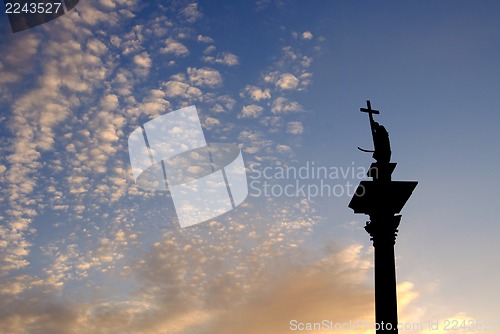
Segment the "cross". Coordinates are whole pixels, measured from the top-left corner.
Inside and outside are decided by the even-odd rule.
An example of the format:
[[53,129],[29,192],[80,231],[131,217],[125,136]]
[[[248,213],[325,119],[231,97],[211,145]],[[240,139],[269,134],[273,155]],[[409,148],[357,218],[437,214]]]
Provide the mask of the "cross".
[[371,109],[371,104],[370,100],[367,100],[367,108],[360,108],[361,113],[362,112],[366,112],[369,113],[371,120],[372,118],[372,114],[379,114],[379,111],[377,110]]
[[[379,124],[375,122],[373,118],[373,114],[379,114],[380,112],[371,108],[371,104],[370,100],[367,100],[367,108],[360,108],[361,113],[362,112],[365,112],[369,114],[370,124],[372,135],[372,137],[374,145],[375,145],[375,141],[376,135],[375,125],[377,125]],[[358,149],[362,150],[363,151],[367,151],[369,150],[365,150],[358,147]]]

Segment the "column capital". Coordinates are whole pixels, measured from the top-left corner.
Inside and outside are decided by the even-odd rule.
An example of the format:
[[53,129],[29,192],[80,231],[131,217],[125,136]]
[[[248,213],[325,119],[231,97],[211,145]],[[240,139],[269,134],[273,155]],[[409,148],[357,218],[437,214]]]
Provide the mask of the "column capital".
[[373,246],[375,247],[383,244],[388,245],[394,245],[395,243],[399,225],[401,220],[402,215],[394,215],[392,216],[370,216],[371,220],[367,222],[365,226],[365,230],[369,233],[373,242]]

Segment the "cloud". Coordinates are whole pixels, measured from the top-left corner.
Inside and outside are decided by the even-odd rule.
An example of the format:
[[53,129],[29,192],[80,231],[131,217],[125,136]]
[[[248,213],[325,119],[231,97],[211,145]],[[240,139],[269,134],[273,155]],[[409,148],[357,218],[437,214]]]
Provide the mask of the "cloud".
[[287,133],[293,134],[294,135],[298,135],[303,133],[303,127],[302,123],[297,121],[292,121],[294,122],[289,122],[287,125]]
[[[228,91],[214,90],[223,84],[222,72],[198,64],[179,70],[181,63],[156,62],[160,52],[179,57],[194,52],[178,41],[197,39],[200,55],[190,55],[196,60],[203,56],[214,66],[239,64],[238,56],[228,52],[217,53],[211,37],[198,34],[194,26],[179,26],[178,8],[162,7],[168,14],[156,19],[142,18],[137,12],[145,3],[129,0],[102,0],[95,3],[87,2],[54,23],[59,29],[45,39],[36,34],[25,35],[23,53],[18,55],[9,48],[0,52],[11,55],[3,63],[4,97],[14,93],[16,103],[10,103],[13,138],[8,143],[11,149],[0,166],[1,191],[9,209],[0,219],[0,257],[2,269],[14,277],[2,277],[0,293],[0,333],[78,333],[82,334],[133,333],[139,334],[248,332],[248,328],[277,333],[298,310],[306,319],[328,305],[339,315],[356,316],[371,308],[370,288],[360,281],[366,271],[366,249],[352,246],[346,253],[327,250],[325,254],[308,254],[307,247],[302,247],[317,221],[311,204],[303,201],[249,200],[228,215],[188,231],[172,227],[176,219],[170,199],[142,191],[134,186],[129,170],[126,143],[127,135],[143,122],[180,106],[202,102],[203,125],[225,140],[241,140],[245,154],[252,152],[256,161],[277,161],[293,151],[291,144],[282,144],[269,134],[299,128],[286,114],[302,111],[302,107],[287,95],[301,89],[306,78],[303,68],[311,62],[295,49],[283,50],[282,59],[264,73],[271,73],[271,80],[242,86],[242,100],[238,101]],[[197,3],[181,9],[181,19],[193,23],[202,17]],[[236,127],[225,120],[258,116],[258,121],[245,120],[245,128]],[[19,91],[13,84],[26,77],[28,72],[32,83]],[[259,101],[265,101],[274,115],[263,117],[264,110]],[[168,72],[167,76],[148,74],[152,68]],[[29,271],[31,275],[18,275],[17,269]],[[348,305],[339,305],[342,298],[348,299]],[[33,227],[43,230],[38,235]]]
[[189,55],[189,51],[186,46],[179,42],[178,42],[171,38],[169,38],[165,41],[166,45],[166,46],[160,50],[161,53],[172,54],[176,56],[185,56]]
[[117,95],[113,94],[109,94],[102,98],[100,103],[101,107],[105,110],[113,110],[117,108],[119,103],[119,99]]
[[148,53],[144,51],[141,54],[135,55],[133,59],[135,64],[146,69],[148,69],[151,67],[152,61]]
[[268,127],[270,132],[275,133],[273,132],[278,132],[279,130],[283,125],[282,118],[279,116],[269,116],[265,117],[261,117],[260,119],[260,123],[266,127]]
[[0,76],[0,88],[6,84],[16,82],[21,79],[23,75],[31,70],[33,65],[32,57],[36,54],[41,41],[33,34],[24,34],[19,37],[10,41],[10,45],[5,45],[5,50],[0,61],[0,70],[2,70],[2,76]]
[[302,107],[299,103],[295,101],[291,101],[284,97],[279,97],[274,100],[273,105],[271,110],[273,114],[284,114],[295,113],[303,111]]
[[104,6],[108,8],[115,8],[116,6],[115,2],[112,0],[100,0],[100,3]]
[[303,56],[300,62],[303,67],[309,67],[311,64],[313,60],[312,58],[307,56]]
[[[147,115],[151,115],[151,117],[156,117],[162,114],[167,110],[171,108],[170,102],[165,99],[165,97],[176,96],[168,89],[175,91],[175,87],[170,87],[167,83],[166,85],[167,89],[165,91],[158,89],[154,89],[150,90],[149,94],[143,99],[141,104],[138,107],[142,113]],[[193,91],[188,92],[187,94],[185,90],[181,95],[185,98],[186,97],[192,97]],[[189,91],[189,87],[185,89]]]
[[239,115],[237,116],[240,118],[256,118],[262,114],[263,109],[261,106],[255,105],[247,105],[243,107]]
[[292,151],[291,147],[287,145],[280,144],[276,146],[276,151],[280,153],[291,153]]
[[290,90],[295,89],[299,86],[299,81],[294,75],[289,73],[284,73],[286,74],[282,74],[276,82],[276,87],[280,89],[281,90]]
[[[290,320],[296,320],[302,322],[319,322],[324,319],[330,319],[340,322],[346,322],[357,319],[369,319],[373,309],[371,288],[358,284],[358,278],[350,283],[349,279],[354,272],[363,277],[367,268],[346,265],[341,253],[324,259],[314,264],[287,268],[287,272],[279,271],[272,277],[267,277],[262,280],[260,290],[255,291],[253,296],[226,315],[227,319],[217,327],[217,333],[225,334],[234,333],[244,333],[246,328],[250,328],[257,333],[269,334],[285,332],[290,329]],[[341,267],[346,271],[346,277],[341,277]],[[216,333],[215,329],[209,333]]]
[[203,86],[214,87],[219,86],[222,82],[222,77],[218,71],[214,69],[205,67],[201,68],[188,67],[187,72],[189,79],[189,81],[198,86]]
[[[9,163],[9,167],[5,174],[6,184],[2,185],[2,193],[8,200],[10,229],[1,228],[0,264],[4,273],[28,266],[30,253],[31,243],[26,240],[36,232],[30,225],[42,207],[43,193],[36,190],[46,186],[50,179],[50,171],[59,171],[61,162],[57,159],[48,159],[43,162],[48,172],[41,174],[38,169],[42,167],[42,159],[46,153],[52,151],[66,138],[61,134],[62,124],[72,119],[72,110],[79,108],[81,102],[73,94],[89,94],[105,77],[106,73],[102,62],[95,54],[107,55],[98,41],[91,41],[87,44],[90,53],[82,53],[81,44],[71,40],[62,43],[55,37],[48,47],[39,50],[38,58],[47,58],[42,64],[42,71],[33,82],[31,89],[15,90],[16,100],[10,104],[10,126],[13,136],[9,138],[12,148],[5,158]],[[27,52],[31,52],[32,43],[27,40]],[[58,51],[56,55],[49,54],[56,46]],[[7,91],[15,87],[6,85],[2,87]],[[20,68],[16,74],[22,76],[24,68]],[[7,55],[7,61],[12,62]]]
[[217,97],[217,103],[212,107],[212,111],[217,112],[215,113],[227,112],[232,111],[236,104],[236,100],[231,97],[232,96],[226,95],[221,95]]
[[[300,81],[300,86],[299,90],[303,90],[304,89],[312,83],[312,73],[304,71],[299,77]],[[301,60],[302,65],[305,67],[309,66],[311,60],[309,59]]]
[[[298,244],[311,225],[305,217],[293,222],[289,221],[279,224],[266,220],[274,215],[273,221],[282,221],[282,212],[270,213],[259,223],[251,219],[242,224],[235,220],[222,223],[214,221],[208,224],[212,233],[207,234],[192,230],[170,230],[139,259],[127,259],[122,248],[137,239],[123,227],[98,239],[97,247],[86,253],[78,251],[76,243],[62,247],[54,245],[44,248],[44,252],[54,257],[54,261],[46,270],[48,277],[42,281],[30,278],[8,282],[17,293],[15,299],[8,296],[0,299],[0,321],[2,325],[0,333],[65,333],[78,332],[83,334],[98,333],[122,333],[131,332],[139,334],[168,333],[184,333],[190,330],[206,329],[214,325],[213,334],[225,321],[224,314],[233,309],[233,305],[243,303],[254,289],[259,289],[261,279],[266,277],[260,266],[261,261],[274,261],[277,257],[268,257],[269,252],[281,258],[289,245]],[[88,296],[88,290],[82,291],[87,297],[84,302],[78,302],[78,291],[72,291],[72,298],[57,297],[58,290],[78,274],[84,276],[97,272],[100,267],[103,272],[133,272],[137,279],[136,290],[118,297],[112,292],[113,298],[106,298],[106,289],[94,288],[92,296]],[[247,249],[246,234],[253,240],[254,247]],[[120,277],[112,277],[114,285],[120,285]],[[232,252],[234,246],[242,247],[243,252]],[[307,210],[307,205],[301,204],[301,210]],[[10,305],[9,311],[5,312],[5,304]],[[285,231],[290,238],[282,237]],[[247,287],[242,286],[240,282],[246,282]],[[247,263],[248,267],[240,264]]]
[[270,89],[262,89],[256,86],[248,85],[242,90],[242,91],[240,95],[244,97],[244,96],[248,96],[249,97],[253,100],[258,101],[265,99],[270,99],[271,97]]
[[94,54],[99,56],[102,55],[108,51],[108,49],[106,45],[104,43],[97,39],[91,39],[87,44],[87,50],[88,50]]
[[196,22],[199,19],[203,16],[199,9],[198,3],[192,3],[183,8],[180,12],[181,14],[187,22],[192,23]]
[[[97,4],[101,11],[84,2],[76,12],[72,11],[54,23],[57,27],[42,38],[45,48],[39,48],[35,32],[19,39],[26,44],[15,49],[24,51],[17,58],[17,65],[27,56],[36,58],[36,67],[20,66],[15,69],[16,76],[23,78],[25,70],[29,71],[29,84],[19,89],[10,80],[8,84],[0,84],[1,90],[16,98],[8,102],[8,121],[13,134],[7,139],[12,148],[4,158],[9,167],[2,176],[1,194],[8,200],[8,215],[0,228],[0,263],[2,275],[17,275],[12,271],[23,268],[42,277],[31,279],[33,286],[63,286],[69,280],[79,277],[74,265],[77,260],[73,255],[80,253],[69,247],[75,231],[84,238],[97,220],[104,221],[109,217],[109,204],[117,201],[127,193],[127,178],[123,168],[124,160],[114,155],[123,150],[125,119],[123,115],[134,109],[120,110],[120,102],[130,107],[131,100],[128,96],[140,78],[119,66],[122,59],[143,70],[151,68],[151,59],[140,45],[143,38],[141,24],[134,25],[132,34],[125,33],[114,41],[117,46],[134,48],[134,53],[124,54],[114,49],[103,32],[121,18],[124,23],[130,14],[122,9],[105,13],[105,3]],[[48,232],[48,241],[44,238],[39,239],[32,222],[39,219]],[[9,281],[16,295],[31,283],[25,281]],[[58,249],[62,254],[32,252],[32,244],[29,240],[35,240],[36,249]],[[3,64],[15,62],[7,50],[1,49]],[[126,4],[133,8],[135,1],[112,1],[118,8]],[[99,212],[99,218],[90,218],[89,212]],[[99,235],[104,229],[95,229],[91,235]],[[34,256],[40,264],[29,266]],[[47,213],[44,219],[38,216],[41,212]]]
[[216,46],[212,45],[208,46],[203,52],[204,54],[208,54],[212,53],[216,50]]
[[306,32],[303,32],[301,36],[303,38],[301,39],[310,40],[313,38],[313,34],[309,31],[304,31]]
[[197,41],[205,43],[212,43],[214,42],[213,38],[212,38],[208,36],[200,35],[197,36]]
[[210,56],[206,56],[202,58],[202,60],[208,63],[216,63],[225,65],[230,66],[234,66],[240,63],[237,56],[233,54],[228,52],[225,52],[220,55],[216,57]]
[[[245,333],[251,328],[252,333],[273,334],[289,331],[292,319],[302,322],[319,322],[326,318],[338,323],[360,320],[373,321],[373,286],[367,282],[372,269],[372,252],[357,243],[340,250],[326,249],[322,255],[315,258],[303,251],[298,251],[291,242],[285,252],[279,251],[284,242],[284,228],[256,229],[256,226],[233,223],[229,226],[213,222],[211,226],[213,241],[207,242],[197,234],[168,233],[162,241],[155,244],[141,260],[131,266],[137,274],[138,289],[124,300],[87,297],[85,303],[37,291],[35,283],[28,299],[18,299],[5,294],[0,302],[10,306],[0,308],[1,333],[69,333],[94,334],[130,333],[141,334],[170,333],[189,333],[222,334]],[[411,283],[403,282],[408,288],[400,288],[399,299],[411,301],[416,292]],[[233,249],[238,239],[252,239],[256,247],[237,252]],[[20,290],[25,282],[10,282],[11,289]],[[362,328],[353,333],[371,333]],[[24,281],[33,284],[33,280],[28,277]],[[263,234],[269,235],[271,239],[261,238]],[[117,241],[123,233],[118,232]],[[400,310],[404,311],[406,307],[401,305]],[[104,245],[110,242],[103,239]]]
[[19,275],[12,279],[5,279],[5,278],[1,280],[0,289],[0,295],[7,296],[14,296],[19,294],[23,292],[28,286],[31,280],[29,276],[25,275]]
[[166,96],[171,98],[178,97],[189,100],[198,99],[202,97],[202,92],[199,88],[195,87],[183,82],[171,80],[164,84]]
[[[116,13],[110,12],[107,13],[89,5],[78,4],[78,14],[71,12],[69,14],[71,19],[65,18],[66,23],[72,21],[75,26],[80,22],[86,25],[90,26],[94,26],[100,23],[106,23],[110,25],[115,25],[118,21],[118,16]],[[110,4],[110,1],[106,1],[103,3],[101,2],[102,5],[105,5],[105,3]],[[103,6],[108,9],[109,9],[109,6]],[[78,17],[79,20],[74,20]]]
[[221,122],[216,118],[209,116],[203,120],[203,126],[209,130],[210,130],[221,125]]

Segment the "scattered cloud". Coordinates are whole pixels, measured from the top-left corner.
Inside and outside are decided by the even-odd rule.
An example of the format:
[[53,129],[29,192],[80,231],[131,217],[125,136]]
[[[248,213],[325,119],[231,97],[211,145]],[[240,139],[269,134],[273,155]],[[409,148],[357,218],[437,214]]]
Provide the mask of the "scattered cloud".
[[203,121],[203,125],[206,129],[211,130],[216,127],[219,127],[221,124],[220,120],[214,117],[208,116]]
[[268,99],[272,98],[271,97],[270,88],[262,89],[259,87],[251,85],[249,85],[245,86],[245,87],[240,94],[243,98],[244,97],[246,96],[251,98],[252,100],[257,101]]
[[306,32],[303,32],[301,36],[303,38],[301,39],[310,40],[313,38],[313,34],[309,31],[304,31]]
[[199,11],[199,7],[198,3],[191,3],[182,9],[180,12],[187,22],[192,23],[196,22],[198,20],[203,16],[201,12]]
[[230,66],[234,66],[239,64],[239,61],[237,56],[231,53],[227,52],[220,54],[216,57],[210,56],[206,56],[202,58],[203,61],[209,63],[216,63]]
[[135,55],[133,59],[135,64],[146,69],[148,69],[151,67],[152,61],[148,53],[146,52],[142,52],[141,54]]
[[279,97],[274,100],[273,105],[271,110],[273,114],[282,114],[297,113],[303,111],[303,107],[297,102],[295,101],[291,101],[288,99],[284,97]]
[[286,74],[282,74],[276,82],[276,87],[282,90],[290,90],[295,89],[299,86],[299,81],[294,75],[289,73],[284,73]]
[[185,45],[171,38],[167,38],[165,42],[166,46],[160,50],[161,53],[172,54],[176,56],[185,56],[189,55],[189,51]]
[[[326,319],[342,322],[361,320],[373,323],[373,289],[367,279],[371,271],[372,253],[357,243],[343,249],[326,251],[321,257],[315,259],[304,253],[296,251],[293,243],[289,243],[285,252],[277,251],[283,243],[282,238],[283,228],[277,229],[270,226],[268,231],[234,223],[232,232],[223,225],[213,222],[211,226],[215,238],[220,240],[216,247],[196,235],[172,233],[164,236],[164,240],[155,244],[142,259],[131,266],[138,276],[139,289],[132,297],[122,301],[116,299],[107,301],[93,300],[84,303],[56,297],[51,294],[36,292],[36,283],[30,299],[11,299],[11,292],[22,291],[24,283],[20,280],[7,283],[11,289],[5,296],[3,302],[9,301],[9,308],[0,313],[3,328],[0,333],[46,332],[55,333],[118,333],[133,332],[138,334],[202,332],[207,334],[244,333],[250,328],[259,333],[278,333],[290,329],[291,321],[316,322]],[[242,253],[235,253],[227,239],[231,234],[244,239],[250,238],[260,246]],[[401,282],[399,299],[414,301],[418,293],[410,282]],[[272,235],[268,244],[262,243],[264,232]],[[404,316],[408,304],[399,306]],[[368,333],[371,331],[361,328],[354,333]],[[26,282],[35,282],[26,277]]]
[[116,5],[114,1],[112,0],[100,0],[100,4],[108,8],[111,8],[112,9],[116,7]]
[[262,113],[263,109],[263,107],[256,105],[247,105],[243,107],[238,117],[241,118],[255,118],[259,117]]
[[291,147],[287,145],[280,144],[276,146],[276,151],[280,153],[291,153],[292,151]]
[[200,99],[202,96],[202,92],[199,88],[195,87],[183,82],[177,81],[172,80],[167,82],[164,84],[166,96],[171,98],[178,97],[191,101],[195,99]]
[[[293,153],[293,144],[283,144],[276,135],[288,133],[298,136],[304,132],[303,125],[291,114],[303,111],[295,95],[311,82],[312,74],[304,69],[312,63],[312,55],[284,46],[280,60],[258,73],[268,73],[255,82],[227,88],[223,86],[225,73],[240,62],[232,52],[218,53],[212,37],[199,34],[194,25],[203,15],[197,2],[176,10],[162,7],[161,17],[152,20],[137,17],[137,11],[148,4],[133,0],[101,0],[95,3],[86,2],[52,24],[60,29],[43,31],[49,38],[36,33],[19,35],[19,41],[1,51],[0,99],[7,102],[12,137],[0,165],[2,203],[9,207],[0,218],[0,287],[0,333],[134,333],[141,334],[202,332],[207,333],[243,333],[250,327],[261,333],[278,333],[298,311],[303,320],[334,314],[340,319],[372,315],[371,288],[362,281],[371,267],[365,258],[371,253],[358,244],[339,251],[328,250],[322,255],[308,254],[304,245],[319,219],[308,201],[248,200],[231,214],[189,230],[176,229],[166,222],[175,222],[171,203],[156,194],[144,192],[134,186],[127,159],[126,136],[144,122],[170,110],[199,102],[204,128],[226,141],[239,140],[249,161],[275,161]],[[182,68],[184,59],[160,62],[165,55],[195,59],[190,67]],[[415,286],[407,286],[404,294],[416,291]],[[205,67],[198,62],[204,61],[218,68]],[[18,83],[28,81],[29,85],[19,88]],[[157,68],[169,74],[156,75]]]
[[204,54],[208,54],[212,53],[216,50],[216,46],[212,45],[208,46],[203,52]]
[[214,42],[213,38],[212,38],[208,36],[200,35],[197,36],[197,41],[205,43],[212,43]]
[[215,87],[221,85],[222,81],[222,77],[220,73],[216,70],[211,68],[206,67],[200,68],[188,67],[187,72],[189,79],[189,81],[198,86],[202,86]]
[[299,135],[303,133],[303,127],[302,123],[297,121],[292,121],[294,122],[289,122],[287,125],[287,133],[289,133],[295,135]]

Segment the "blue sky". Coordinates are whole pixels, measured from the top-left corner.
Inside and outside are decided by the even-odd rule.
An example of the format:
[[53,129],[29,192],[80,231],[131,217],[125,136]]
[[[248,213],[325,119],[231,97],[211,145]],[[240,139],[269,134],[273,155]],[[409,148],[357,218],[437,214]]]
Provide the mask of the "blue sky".
[[[497,224],[499,143],[500,34],[499,5],[492,1],[397,2],[393,1],[219,1],[215,2],[110,0],[82,1],[71,12],[42,26],[12,34],[5,14],[1,14],[0,29],[0,333],[289,333],[289,320],[373,321],[373,248],[363,227],[368,217],[356,215],[347,207],[350,196],[250,196],[238,208],[213,220],[184,229],[180,228],[169,192],[142,191],[134,183],[127,150],[127,135],[149,120],[185,106],[196,105],[208,142],[240,143],[250,181],[267,182],[277,188],[296,184],[319,185],[320,179],[257,179],[258,171],[309,166],[367,169],[373,159],[355,148],[372,146],[367,115],[359,112],[368,98],[381,113],[375,118],[390,131],[396,180],[419,180],[419,185],[405,207],[396,246],[400,322],[423,323],[448,320],[498,321],[498,253],[495,247],[500,230]],[[358,175],[321,180],[331,185],[359,184]]]

